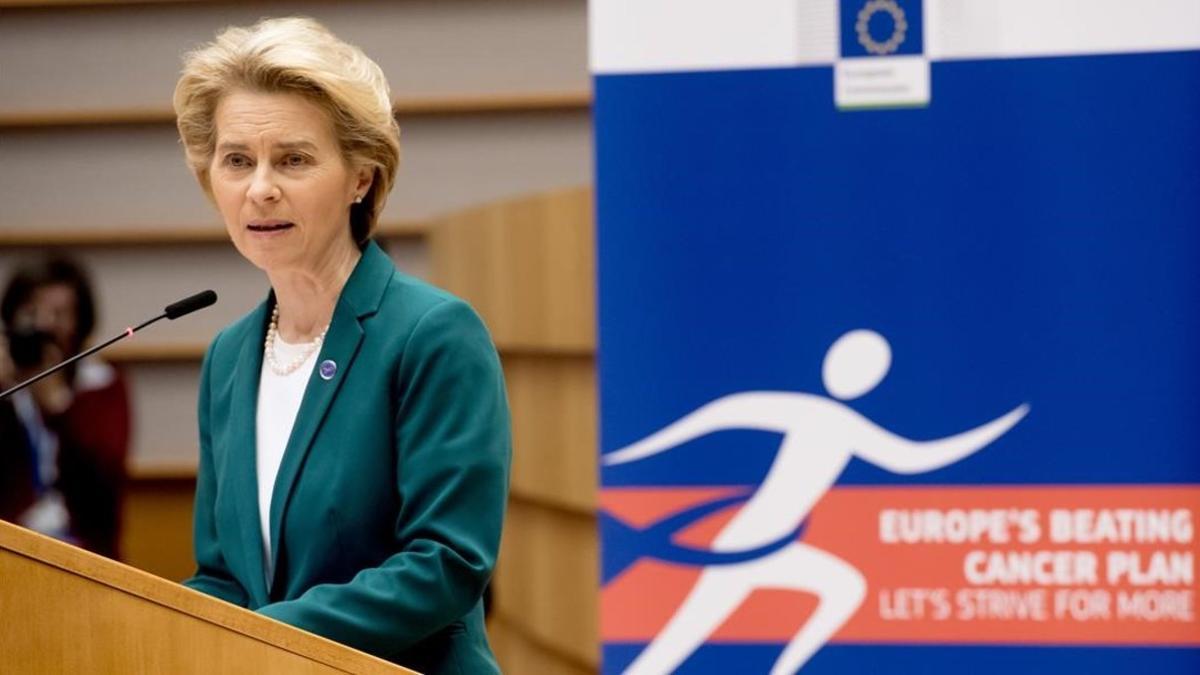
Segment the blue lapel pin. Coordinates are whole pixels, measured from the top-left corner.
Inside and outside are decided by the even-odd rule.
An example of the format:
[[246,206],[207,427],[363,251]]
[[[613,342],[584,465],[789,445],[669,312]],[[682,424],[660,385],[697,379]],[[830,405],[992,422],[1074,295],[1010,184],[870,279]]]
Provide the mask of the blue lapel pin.
[[337,364],[332,360],[327,359],[320,364],[319,369],[319,374],[322,379],[327,381],[332,379],[335,375],[337,371]]

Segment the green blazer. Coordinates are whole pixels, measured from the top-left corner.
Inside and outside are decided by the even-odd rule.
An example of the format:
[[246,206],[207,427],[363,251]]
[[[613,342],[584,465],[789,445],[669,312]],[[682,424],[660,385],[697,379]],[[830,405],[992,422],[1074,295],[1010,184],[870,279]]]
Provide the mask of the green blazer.
[[[466,303],[445,292],[400,273],[379,246],[369,243],[341,294],[297,416],[274,487],[269,516],[274,574],[269,586],[264,574],[256,475],[256,405],[264,343],[273,297],[218,334],[208,349],[202,369],[199,397],[200,458],[194,521],[194,541],[198,570],[186,586],[425,673],[499,673],[486,639],[480,598],[496,561],[506,501],[511,450],[509,416],[500,364],[485,326]],[[331,379],[322,377],[322,365],[337,364]]]

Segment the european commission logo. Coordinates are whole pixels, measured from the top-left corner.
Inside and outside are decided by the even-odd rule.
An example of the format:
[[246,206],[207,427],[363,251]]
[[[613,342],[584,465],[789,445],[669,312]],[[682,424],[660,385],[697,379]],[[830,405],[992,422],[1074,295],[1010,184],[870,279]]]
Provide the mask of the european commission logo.
[[924,53],[924,14],[921,0],[840,0],[840,57],[835,66],[835,102],[840,109],[908,107],[929,105],[929,65]]
[[923,54],[923,14],[920,3],[912,0],[842,0],[841,5],[841,57],[847,58],[912,54]]

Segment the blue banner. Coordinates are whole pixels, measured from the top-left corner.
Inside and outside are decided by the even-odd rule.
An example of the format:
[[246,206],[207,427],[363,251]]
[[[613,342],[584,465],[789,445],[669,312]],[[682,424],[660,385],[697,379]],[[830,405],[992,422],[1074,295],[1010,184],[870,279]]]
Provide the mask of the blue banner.
[[[595,79],[601,411],[603,673],[814,672],[1129,672],[1200,672],[1200,630],[1195,603],[1196,521],[1200,507],[1200,106],[1200,50],[931,60],[932,95],[926,107],[845,111],[834,105],[834,63],[730,69],[670,68],[598,73]],[[871,9],[865,24],[876,43],[896,33],[892,6],[904,9],[908,30],[921,24],[920,2],[842,2],[838,56],[859,57],[845,37],[860,19],[846,8]],[[899,55],[929,52],[918,40]]]

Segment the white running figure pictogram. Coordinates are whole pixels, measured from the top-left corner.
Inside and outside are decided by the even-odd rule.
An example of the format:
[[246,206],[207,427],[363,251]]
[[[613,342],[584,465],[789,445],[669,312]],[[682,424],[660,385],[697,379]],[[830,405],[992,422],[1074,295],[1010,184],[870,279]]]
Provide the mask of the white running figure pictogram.
[[[1027,403],[988,423],[952,437],[918,442],[893,434],[842,403],[871,392],[886,375],[891,363],[890,345],[880,334],[867,330],[853,330],[838,338],[825,355],[822,374],[824,386],[833,398],[797,392],[744,392],[719,398],[644,439],[602,457],[606,466],[638,461],[714,431],[751,428],[784,434],[781,446],[763,482],[739,512],[716,536],[710,549],[719,553],[751,550],[779,540],[795,530],[808,515],[816,502],[835,482],[851,458],[857,457],[896,474],[917,474],[947,466],[983,448],[1017,424],[1029,411]],[[840,558],[798,540],[755,560],[705,567],[694,587],[663,629],[624,672],[628,675],[660,675],[674,671],[754,590],[767,588],[806,591],[818,596],[817,609],[787,645],[771,669],[771,674],[794,673],[859,609],[867,584],[858,570]]]

